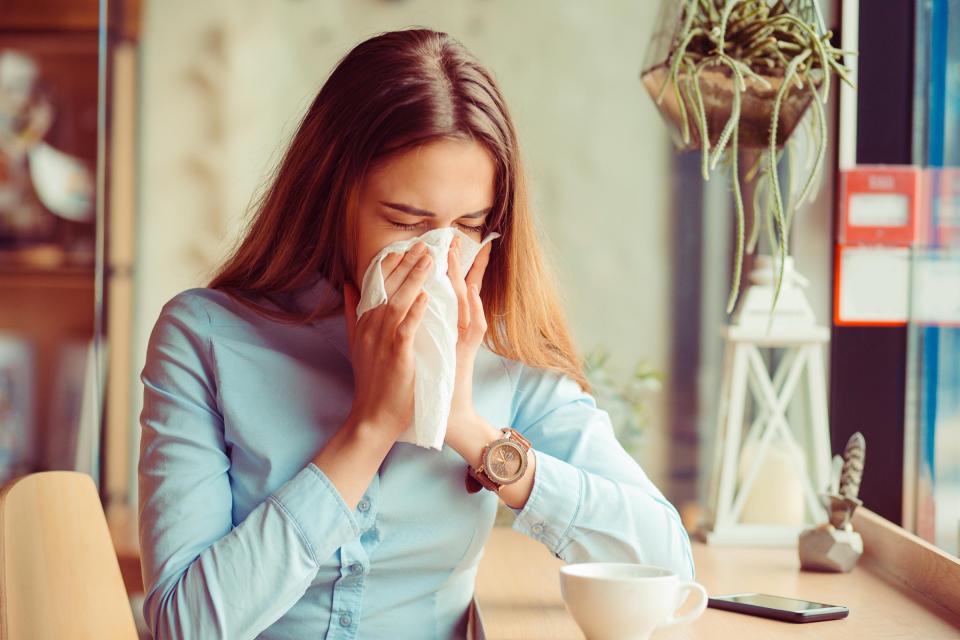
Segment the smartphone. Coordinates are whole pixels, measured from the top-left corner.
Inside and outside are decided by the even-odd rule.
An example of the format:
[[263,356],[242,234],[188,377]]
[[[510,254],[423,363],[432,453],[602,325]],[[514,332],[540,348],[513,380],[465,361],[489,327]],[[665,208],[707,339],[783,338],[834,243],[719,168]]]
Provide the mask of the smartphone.
[[849,612],[847,607],[757,593],[743,593],[738,594],[710,597],[707,605],[712,608],[731,611],[796,623],[802,623],[845,618]]

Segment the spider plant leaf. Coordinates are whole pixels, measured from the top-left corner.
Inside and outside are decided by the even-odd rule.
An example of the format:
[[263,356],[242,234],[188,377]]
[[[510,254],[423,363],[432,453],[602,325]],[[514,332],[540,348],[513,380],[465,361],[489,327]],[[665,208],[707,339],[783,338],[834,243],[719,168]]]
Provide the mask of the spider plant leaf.
[[788,244],[789,240],[790,225],[789,227],[790,214],[794,207],[794,190],[795,180],[793,179],[796,163],[796,157],[797,135],[792,135],[786,141],[783,151],[782,157],[784,158],[786,182],[783,192],[785,196],[783,228],[784,242]]
[[[762,210],[761,200],[765,184],[761,177],[754,185],[752,197],[752,203],[753,219],[751,227],[751,234],[747,244],[747,252],[751,254],[755,252],[759,238],[760,230],[763,225]],[[765,154],[762,153],[758,155],[758,160],[762,160]]]
[[689,66],[693,69],[690,73],[696,101],[697,118],[701,140],[701,171],[704,181],[709,181],[709,154],[711,146],[710,142],[706,117],[706,112],[701,91],[699,74],[702,69],[710,60],[704,60],[695,67]]
[[767,187],[764,193],[764,205],[762,209],[764,226],[767,236],[769,250],[772,257],[775,250],[778,245],[776,229],[776,223],[772,199],[772,189],[770,186],[769,172],[764,172],[767,179]]
[[720,29],[721,55],[723,52],[722,44],[725,40],[727,27],[730,15],[732,11],[740,1],[738,0],[726,0],[721,16],[720,23]]
[[779,260],[775,290],[772,302],[771,315],[776,306],[782,286],[787,244],[783,206],[777,169],[777,157],[776,138],[780,108],[800,64],[813,53],[809,50],[791,60],[784,75],[783,81],[778,91],[772,110],[769,143],[770,148],[771,164],[769,168],[776,226],[779,232],[779,239],[778,248]]
[[[824,161],[827,142],[827,136],[826,119],[823,106],[820,102],[815,99],[813,101],[813,112],[815,116],[817,137],[817,148],[813,167],[810,172],[796,203],[797,207],[801,206],[809,195],[816,178],[821,170]],[[811,92],[815,92],[815,87],[811,79],[808,76],[807,80],[808,86]],[[789,217],[792,222],[792,210]]]
[[686,60],[686,50],[691,40],[703,30],[697,28],[689,31],[680,44],[671,54],[669,72],[665,77],[657,96],[656,103],[661,104],[667,85],[671,80],[676,83],[679,70],[680,64]]
[[739,122],[734,125],[732,136],[731,159],[731,172],[736,212],[737,232],[736,237],[737,241],[734,262],[734,272],[732,276],[731,290],[728,298],[726,310],[728,314],[732,312],[739,294],[744,248],[745,223],[744,218],[744,209],[740,183],[738,160],[738,144]]
[[752,182],[759,169],[764,166],[763,159],[764,157],[762,149],[757,155],[754,161],[745,174],[744,179],[746,183]]
[[776,17],[771,20],[772,23],[786,22],[793,25],[803,32],[807,37],[807,51],[811,52],[816,54],[823,72],[823,89],[821,99],[825,104],[828,99],[830,86],[830,80],[829,65],[824,44],[813,30],[810,25],[790,13],[786,13]]
[[699,0],[699,2],[701,9],[708,17],[711,22],[715,22],[719,15],[716,12],[716,8],[710,0]]
[[[725,126],[718,138],[717,144],[714,150],[710,166],[711,170],[715,169],[718,162],[726,146],[735,127],[739,125],[741,105],[741,94],[745,88],[743,78],[725,55],[721,55],[720,60],[729,67],[730,67],[733,73],[733,94],[731,113]],[[731,152],[736,154],[737,148],[735,143]]]
[[761,75],[752,70],[749,66],[739,60],[732,58],[730,58],[734,64],[740,70],[741,74],[752,78],[760,83],[764,88],[769,89],[773,87],[768,80]]

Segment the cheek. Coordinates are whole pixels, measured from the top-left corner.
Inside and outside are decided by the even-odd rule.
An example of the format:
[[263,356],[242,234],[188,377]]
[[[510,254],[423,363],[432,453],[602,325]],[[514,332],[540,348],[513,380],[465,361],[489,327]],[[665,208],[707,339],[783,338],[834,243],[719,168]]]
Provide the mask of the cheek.
[[385,245],[383,236],[384,230],[374,223],[370,215],[365,215],[362,211],[357,220],[356,238],[354,274],[355,282],[358,288],[362,282],[362,277],[369,263],[381,247]]
[[355,279],[358,290],[362,282],[364,274],[371,261],[380,250],[382,246],[372,243],[368,245],[361,245],[357,254],[357,263],[355,271]]

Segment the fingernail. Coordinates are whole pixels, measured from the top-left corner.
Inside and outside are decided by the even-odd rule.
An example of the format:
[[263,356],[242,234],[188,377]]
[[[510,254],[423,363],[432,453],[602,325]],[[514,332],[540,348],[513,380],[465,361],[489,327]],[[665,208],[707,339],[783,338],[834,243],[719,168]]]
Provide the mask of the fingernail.
[[429,255],[425,255],[420,258],[417,264],[417,268],[425,269],[429,267],[431,259]]
[[423,253],[425,249],[425,245],[422,241],[418,242],[413,246],[412,251],[414,255],[419,255]]

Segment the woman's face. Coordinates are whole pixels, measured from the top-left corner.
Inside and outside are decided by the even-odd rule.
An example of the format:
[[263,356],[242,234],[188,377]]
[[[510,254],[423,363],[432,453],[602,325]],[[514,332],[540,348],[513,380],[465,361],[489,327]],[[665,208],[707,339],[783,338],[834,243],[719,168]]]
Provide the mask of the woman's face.
[[495,165],[493,159],[483,146],[476,142],[444,139],[422,145],[387,158],[368,173],[360,188],[360,200],[357,215],[357,262],[353,276],[358,291],[365,270],[375,255],[391,242],[418,236],[430,230],[453,225],[478,242],[482,239],[484,223],[490,215],[494,202]]

